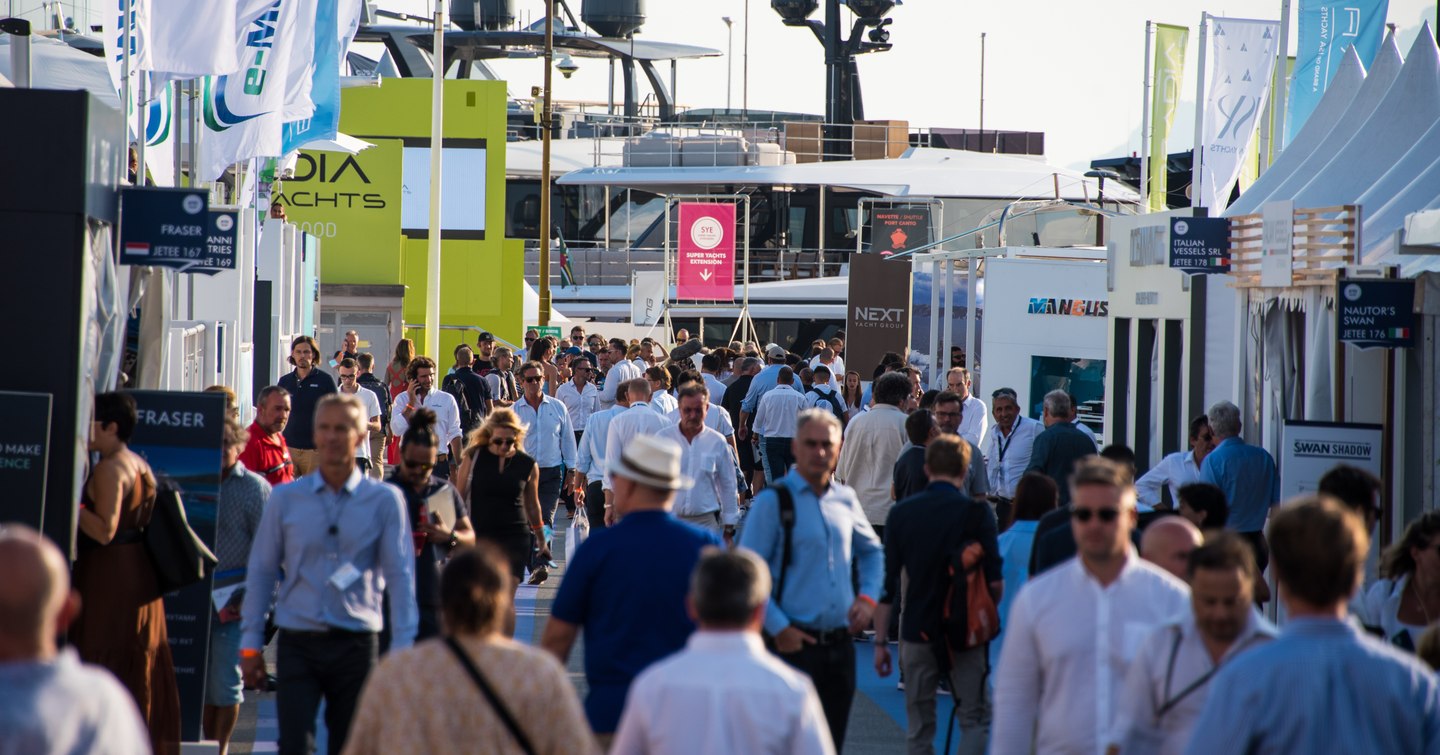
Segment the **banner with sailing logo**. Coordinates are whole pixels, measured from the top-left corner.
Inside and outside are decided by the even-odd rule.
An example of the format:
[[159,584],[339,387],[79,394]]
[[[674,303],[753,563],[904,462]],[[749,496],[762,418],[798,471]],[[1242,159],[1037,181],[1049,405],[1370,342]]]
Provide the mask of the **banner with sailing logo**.
[[269,9],[258,17],[246,28],[238,42],[243,69],[233,74],[206,77],[203,81],[204,131],[197,170],[198,180],[214,181],[233,163],[255,157],[274,157],[283,154],[282,132],[292,61],[299,40],[310,39],[301,47],[307,55],[313,54],[317,0],[273,0]]
[[1180,85],[1184,73],[1186,48],[1188,43],[1188,28],[1174,25],[1156,23],[1153,86],[1151,108],[1151,131],[1149,149],[1149,191],[1148,211],[1159,212],[1168,209],[1166,199],[1168,188],[1168,141],[1179,99]]
[[1275,62],[1279,28],[1279,22],[1212,17],[1211,48],[1213,63],[1207,87],[1203,118],[1200,193],[1193,198],[1196,206],[1203,206],[1216,213],[1224,209],[1248,151],[1252,148],[1257,125],[1265,106]]
[[1286,131],[1286,145],[1290,142],[1303,126],[1323,95],[1342,62],[1345,49],[1353,46],[1366,70],[1370,68],[1382,42],[1388,9],[1388,0],[1300,0],[1298,14],[1298,40],[1294,77],[1290,91],[1289,116]]
[[[129,44],[132,64],[129,70],[131,98],[130,102],[125,103],[128,126],[128,139],[132,144],[138,142],[140,135],[139,81],[146,76],[147,89],[145,123],[146,167],[156,185],[168,187],[174,184],[173,134],[173,84],[164,83],[169,77],[139,71],[133,63],[145,47],[144,37],[139,32],[136,15],[132,12],[129,22]],[[123,94],[125,19],[122,4],[104,16],[103,43],[105,60],[110,77],[117,94]],[[143,186],[144,180],[137,179]]]

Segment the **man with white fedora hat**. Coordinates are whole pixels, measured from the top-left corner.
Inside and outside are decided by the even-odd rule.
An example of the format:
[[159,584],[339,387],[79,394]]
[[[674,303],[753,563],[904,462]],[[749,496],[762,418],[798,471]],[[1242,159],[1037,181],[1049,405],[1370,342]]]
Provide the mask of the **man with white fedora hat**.
[[705,546],[722,544],[716,534],[680,521],[671,512],[677,491],[693,486],[693,481],[681,474],[682,450],[674,441],[644,434],[631,438],[620,453],[607,453],[616,524],[593,533],[577,550],[564,575],[540,644],[565,663],[580,631],[585,631],[585,669],[589,691],[585,703],[587,718],[604,746],[615,733],[631,681],[650,664],[683,648],[696,627],[684,607],[690,578]]

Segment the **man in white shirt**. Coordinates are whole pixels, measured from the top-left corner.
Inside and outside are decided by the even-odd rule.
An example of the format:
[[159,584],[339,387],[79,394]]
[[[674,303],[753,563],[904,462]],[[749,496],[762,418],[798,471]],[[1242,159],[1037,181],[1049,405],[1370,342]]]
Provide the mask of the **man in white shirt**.
[[787,473],[794,460],[792,445],[796,427],[796,417],[799,412],[811,406],[810,400],[794,387],[795,376],[792,368],[785,366],[778,371],[776,386],[763,395],[758,404],[755,416],[754,433],[763,439],[764,444],[762,450],[768,461],[769,480],[771,484]]
[[692,487],[678,491],[672,513],[681,520],[722,535],[727,544],[732,541],[738,520],[737,473],[735,457],[732,449],[721,434],[705,426],[705,418],[710,407],[705,386],[692,384],[681,390],[679,402],[680,422],[659,432],[657,436],[674,441],[682,450],[681,463],[682,474],[694,481]]
[[971,393],[971,378],[968,370],[962,367],[953,367],[946,373],[947,389],[961,397],[963,418],[958,433],[978,448],[986,435],[989,421],[988,410],[984,403]]
[[1189,438],[1190,450],[1169,454],[1136,481],[1137,498],[1140,504],[1156,509],[1162,502],[1162,486],[1169,487],[1171,506],[1179,506],[1179,488],[1200,481],[1200,465],[1216,444],[1206,415],[1202,414],[1191,421],[1189,427]]
[[845,373],[844,361],[832,348],[826,347],[817,355],[809,360],[809,365],[813,370],[823,365],[829,370],[837,391]]
[[1192,552],[1186,568],[1191,590],[1191,610],[1160,625],[1141,643],[1120,690],[1107,754],[1153,753],[1173,755],[1184,753],[1209,693],[1209,682],[1215,673],[1237,655],[1274,639],[1279,630],[1259,615],[1253,605],[1253,590],[1257,577],[1253,553],[1246,542],[1230,531],[1216,530],[1207,542]]
[[704,355],[701,361],[701,370],[702,378],[709,391],[711,402],[718,405],[722,402],[727,386],[718,376],[723,366],[719,353],[714,352]]
[[616,391],[616,405],[608,409],[592,411],[586,421],[584,431],[577,443],[577,471],[585,477],[587,482],[585,501],[587,517],[592,530],[602,529],[606,526],[604,481],[606,466],[606,444],[609,426],[614,418],[629,407],[628,393],[622,384]]
[[449,480],[451,469],[450,461],[454,459],[458,470],[462,441],[458,407],[453,397],[434,386],[436,366],[430,357],[420,356],[412,360],[408,368],[409,384],[407,390],[396,397],[392,406],[391,421],[391,433],[399,439],[409,427],[409,420],[415,409],[421,406],[432,409],[437,417],[436,430],[441,446],[432,474],[443,480]]
[[601,354],[601,366],[607,370],[604,385],[598,396],[598,408],[603,409],[609,408],[615,405],[615,392],[622,383],[643,377],[643,369],[625,358],[628,346],[624,340],[619,338],[612,338],[608,343],[608,349]]
[[371,473],[374,465],[384,466],[383,460],[372,461],[370,451],[371,445],[368,439],[370,433],[378,432],[381,428],[380,416],[381,410],[378,397],[369,389],[359,385],[357,381],[359,372],[358,363],[354,359],[347,357],[338,362],[337,373],[339,380],[338,389],[340,393],[357,396],[365,407],[364,411],[367,428],[367,441],[360,444],[356,451],[356,464],[362,473],[375,477]]
[[700,627],[689,639],[685,649],[648,667],[633,682],[612,748],[611,755],[632,755],[685,752],[695,755],[730,755],[734,753],[786,753],[790,755],[831,755],[835,752],[820,701],[809,677],[785,664],[765,649],[760,633],[771,588],[768,566],[748,550],[721,551],[712,547],[701,557],[693,576],[686,609]]
[[569,362],[572,378],[557,389],[555,397],[565,405],[577,434],[577,440],[583,432],[590,414],[597,409],[599,391],[591,380],[594,371],[588,359],[582,355],[577,355],[570,358]]
[[[610,460],[619,458],[620,453],[636,437],[643,435],[655,435],[671,425],[670,421],[653,410],[650,406],[651,391],[649,382],[641,376],[622,383],[630,402],[629,407],[614,416],[607,429],[604,458]],[[603,487],[605,498],[605,524],[609,526],[615,523],[613,504],[613,478],[607,465],[603,479]]]
[[843,425],[847,423],[849,407],[840,392],[829,367],[823,364],[813,369],[812,386],[806,395],[810,402],[810,406],[827,410],[836,415]]
[[1079,555],[1029,581],[1014,599],[996,677],[994,713],[990,753],[1023,755],[1032,752],[1081,755],[1104,751],[1114,717],[1118,693],[1138,644],[1156,626],[1188,608],[1189,591],[1185,584],[1154,565],[1140,559],[1131,545],[1130,532],[1137,522],[1134,491],[1125,471],[1108,459],[1089,457],[1076,465],[1071,478],[1071,522]]
[[1019,408],[1017,393],[1012,388],[1000,388],[992,393],[992,410],[995,421],[990,427],[982,447],[986,461],[991,497],[1008,501],[1014,497],[1015,487],[1029,465],[1035,439],[1044,429],[1043,424],[1022,415]]
[[858,415],[848,424],[836,471],[837,479],[855,490],[869,522],[880,534],[894,502],[891,496],[894,466],[909,439],[905,429],[906,416],[898,407],[911,390],[910,381],[904,373],[891,372],[880,376],[873,386],[873,409]]
[[571,490],[579,503],[584,501],[584,480],[576,468],[576,441],[572,423],[565,405],[555,397],[546,395],[543,389],[544,369],[539,362],[524,363],[519,372],[524,389],[523,397],[513,407],[520,422],[528,427],[523,444],[525,453],[533,458],[539,471],[538,494],[543,524],[553,527],[553,514],[562,491]]

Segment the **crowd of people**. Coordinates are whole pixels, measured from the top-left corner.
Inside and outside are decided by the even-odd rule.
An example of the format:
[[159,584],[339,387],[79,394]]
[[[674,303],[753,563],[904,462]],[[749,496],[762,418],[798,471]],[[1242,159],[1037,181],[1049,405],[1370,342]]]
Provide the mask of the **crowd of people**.
[[[887,354],[869,376],[846,367],[843,335],[813,342],[803,356],[773,343],[709,348],[682,330],[669,350],[655,340],[608,339],[577,324],[565,342],[527,330],[523,357],[488,333],[455,348],[446,369],[404,339],[382,373],[352,330],[324,369],[313,338],[293,340],[290,372],[254,395],[254,422],[242,428],[237,397],[229,392],[218,509],[216,579],[243,586],[212,617],[203,729],[226,750],[245,689],[276,689],[280,753],[312,753],[321,703],[330,752],[714,753],[843,751],[857,686],[857,649],[868,648],[880,677],[895,675],[905,700],[907,752],[932,753],[941,695],[954,701],[949,733],[964,753],[1440,752],[1440,632],[1440,514],[1422,515],[1379,558],[1369,558],[1381,500],[1380,481],[1356,467],[1336,466],[1313,495],[1280,504],[1278,470],[1267,451],[1242,439],[1241,411],[1223,400],[1189,423],[1189,446],[1138,475],[1130,449],[1099,444],[1063,389],[1037,397],[1038,418],[1005,386],[976,397],[968,370],[954,366],[932,390],[900,354]],[[80,556],[71,571],[56,547],[22,526],[0,533],[0,752],[177,752],[180,708],[161,598],[140,537],[156,501],[156,475],[127,445],[136,424],[135,402],[123,393],[97,396],[89,446],[97,455],[80,505]],[[514,641],[516,588],[545,582],[558,565],[552,550],[561,519],[590,528],[567,564],[537,648]],[[580,699],[563,668],[581,640],[586,694]],[[1285,620],[1278,628],[1260,610],[1278,596]]]

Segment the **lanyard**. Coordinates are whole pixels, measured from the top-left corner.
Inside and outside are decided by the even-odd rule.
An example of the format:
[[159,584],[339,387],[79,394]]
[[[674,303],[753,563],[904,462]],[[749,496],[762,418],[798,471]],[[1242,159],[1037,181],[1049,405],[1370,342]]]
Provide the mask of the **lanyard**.
[[1005,437],[1004,433],[999,431],[997,426],[996,444],[998,452],[998,463],[1003,465],[1006,453],[1014,438],[1018,431],[1021,424],[1026,418],[1022,416],[1017,416],[1009,437]]
[[[1219,670],[1225,659],[1224,658],[1205,673],[1172,697],[1170,691],[1179,648],[1184,634],[1180,627],[1175,627],[1175,635],[1169,658],[1164,689],[1164,703],[1158,707],[1155,714],[1157,721],[1162,718],[1189,695],[1206,684]],[[1227,653],[1225,657],[1233,657],[1240,651],[1259,640],[1261,635],[1256,634],[1249,638],[1237,648]]]

